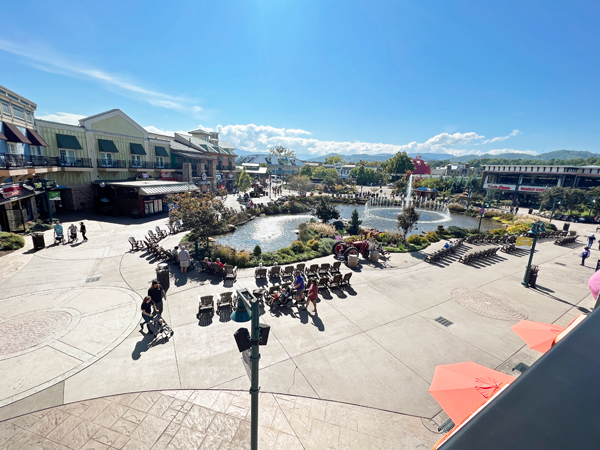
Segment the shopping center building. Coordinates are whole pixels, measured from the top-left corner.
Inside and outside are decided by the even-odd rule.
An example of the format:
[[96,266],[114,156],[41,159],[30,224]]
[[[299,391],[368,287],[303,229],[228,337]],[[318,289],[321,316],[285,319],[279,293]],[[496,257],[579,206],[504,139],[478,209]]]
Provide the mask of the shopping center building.
[[530,203],[534,204],[539,202],[539,196],[547,189],[554,187],[570,187],[582,189],[587,189],[600,186],[600,166],[562,166],[556,165],[552,166],[512,165],[486,165],[483,169],[483,188],[491,194],[500,199],[517,201],[526,204]]

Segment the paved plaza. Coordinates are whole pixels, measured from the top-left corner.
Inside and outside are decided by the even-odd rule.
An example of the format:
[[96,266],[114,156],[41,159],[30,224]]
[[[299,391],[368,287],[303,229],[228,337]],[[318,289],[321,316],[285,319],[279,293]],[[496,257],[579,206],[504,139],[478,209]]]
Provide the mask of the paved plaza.
[[[30,237],[25,248],[0,258],[3,270],[0,276],[3,329],[0,338],[0,449],[193,449],[249,449],[249,382],[232,334],[242,325],[229,320],[230,310],[197,320],[198,296],[257,287],[253,269],[241,269],[235,284],[195,271],[183,276],[173,264],[164,315],[176,334],[167,342],[148,348],[151,338],[140,332],[140,302],[150,286],[157,262],[144,251],[131,252],[127,237],[141,238],[157,225],[165,229],[165,217],[131,224],[125,219],[73,215],[61,217],[65,222],[86,219],[89,242],[54,246],[33,253]],[[436,429],[447,417],[428,391],[436,365],[471,361],[518,377],[517,363],[532,364],[542,355],[528,348],[510,327],[522,319],[565,325],[594,304],[586,284],[600,256],[596,248],[584,268],[577,257],[586,242],[580,237],[575,245],[560,247],[548,241],[538,243],[533,263],[541,266],[537,289],[525,289],[521,284],[529,252],[504,253],[468,266],[458,263],[458,255],[489,245],[466,244],[457,255],[433,266],[422,261],[425,255],[444,245],[440,242],[419,253],[394,254],[376,264],[364,262],[353,272],[350,288],[321,292],[317,315],[303,310],[265,311],[260,320],[272,326],[268,346],[261,346],[260,448],[312,449],[429,448],[443,435]],[[175,247],[184,234],[176,234],[160,242],[165,249]],[[595,232],[590,225],[571,225],[581,236]],[[52,232],[45,232],[46,244],[52,244]],[[333,255],[313,262],[333,262]],[[435,320],[441,318],[452,323],[448,327]],[[352,270],[342,266],[342,274]]]

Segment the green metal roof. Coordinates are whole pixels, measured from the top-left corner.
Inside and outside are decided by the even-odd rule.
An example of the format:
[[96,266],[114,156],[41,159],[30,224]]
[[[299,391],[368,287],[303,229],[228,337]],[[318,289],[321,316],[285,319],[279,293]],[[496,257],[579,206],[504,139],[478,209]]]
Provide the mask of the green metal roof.
[[147,155],[142,145],[138,143],[130,143],[130,151],[132,155]]
[[119,152],[114,143],[112,140],[98,139],[99,151],[102,152],[119,153]]
[[169,156],[168,153],[164,147],[160,146],[156,146],[155,149],[155,156],[167,157]]

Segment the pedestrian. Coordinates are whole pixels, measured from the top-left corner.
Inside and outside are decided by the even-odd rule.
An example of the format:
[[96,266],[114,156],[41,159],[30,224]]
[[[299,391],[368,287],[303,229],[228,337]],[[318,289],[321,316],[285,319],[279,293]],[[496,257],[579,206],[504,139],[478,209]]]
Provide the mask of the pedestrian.
[[153,279],[151,285],[151,286],[148,290],[148,295],[151,299],[155,309],[158,314],[162,316],[163,308],[163,299],[166,299],[166,293],[164,289],[156,279]]
[[[141,303],[142,318],[143,322],[140,324],[141,330],[142,333],[144,329],[144,324],[146,324],[151,321],[153,317],[152,312],[152,306],[151,302],[152,300],[150,296],[148,296],[143,299],[142,305]],[[148,331],[150,331],[149,329],[148,327]]]
[[87,237],[86,236],[86,227],[84,223],[85,222],[80,222],[80,230],[79,230],[83,238],[83,241],[88,241]]
[[179,253],[179,259],[181,271],[183,273],[187,273],[187,268],[189,267],[190,263],[190,255],[188,251],[186,250],[185,246],[181,246],[181,250]]
[[519,206],[516,206],[514,212],[515,215],[518,214]]
[[589,257],[590,255],[590,251],[588,247],[583,248],[585,249],[578,255],[582,258],[582,262],[581,265],[584,266],[585,266],[585,259]]
[[295,273],[295,281],[294,290],[295,288],[297,292],[296,299],[296,304],[300,303],[303,297],[305,286],[304,278],[302,276],[300,272],[301,271],[296,270]]
[[588,236],[588,247],[591,249],[596,239],[594,234],[590,235],[592,236]]
[[318,283],[316,279],[312,278],[308,293],[308,298],[306,308],[308,309],[309,304],[312,302],[314,306],[314,311],[313,311],[316,315],[317,311],[318,287]]

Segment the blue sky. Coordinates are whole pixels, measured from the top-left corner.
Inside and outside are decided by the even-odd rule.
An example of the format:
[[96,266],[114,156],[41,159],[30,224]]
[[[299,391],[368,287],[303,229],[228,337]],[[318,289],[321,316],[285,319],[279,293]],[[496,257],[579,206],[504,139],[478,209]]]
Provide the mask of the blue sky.
[[217,129],[240,149],[262,151],[279,144],[293,148],[300,154],[422,152],[447,152],[455,154],[510,150],[538,153],[560,149],[599,151],[600,95],[599,80],[600,2],[513,1],[497,2],[465,1],[392,2],[314,1],[110,1],[23,1],[3,4],[0,34],[0,83],[39,104],[37,116],[66,121],[118,107],[143,126],[171,132],[202,127]]

